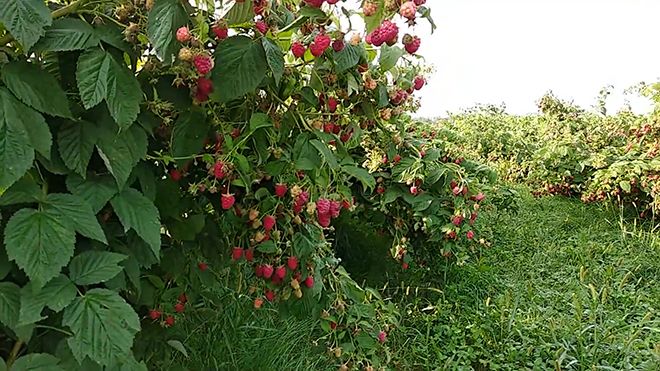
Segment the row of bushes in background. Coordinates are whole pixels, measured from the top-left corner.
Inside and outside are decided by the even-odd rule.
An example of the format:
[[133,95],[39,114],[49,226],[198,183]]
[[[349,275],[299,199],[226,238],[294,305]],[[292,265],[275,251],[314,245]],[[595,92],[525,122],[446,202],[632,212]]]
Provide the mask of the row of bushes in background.
[[[427,123],[417,128],[422,137],[434,137],[446,146],[448,152],[454,156],[479,159],[495,168],[502,179],[513,182],[523,182],[531,186],[536,194],[558,194],[578,196],[585,202],[611,200],[636,208],[639,217],[650,217],[660,210],[660,92],[660,84],[642,85],[639,91],[656,102],[655,109],[649,114],[640,115],[625,109],[613,115],[604,115],[604,108],[598,113],[589,112],[557,98],[550,93],[541,98],[538,104],[541,114],[521,116],[507,114],[501,107],[481,106],[453,115],[436,123]],[[608,91],[604,91],[601,107],[603,106]]]

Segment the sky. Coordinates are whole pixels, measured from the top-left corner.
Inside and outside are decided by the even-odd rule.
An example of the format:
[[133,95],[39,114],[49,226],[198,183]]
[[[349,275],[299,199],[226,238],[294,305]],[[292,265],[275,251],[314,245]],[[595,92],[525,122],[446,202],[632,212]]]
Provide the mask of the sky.
[[[427,21],[422,19],[413,31],[423,39],[419,52],[436,70],[421,93],[421,109],[416,115],[426,117],[444,116],[448,113],[471,107],[478,103],[497,104],[505,103],[508,112],[518,114],[537,112],[535,102],[550,89],[562,99],[571,100],[586,109],[595,105],[599,90],[606,85],[615,86],[607,107],[610,112],[616,112],[624,103],[623,90],[642,81],[654,82],[660,79],[660,0],[426,0],[437,28],[432,35]],[[629,98],[633,111],[646,112],[651,106],[646,100]]]

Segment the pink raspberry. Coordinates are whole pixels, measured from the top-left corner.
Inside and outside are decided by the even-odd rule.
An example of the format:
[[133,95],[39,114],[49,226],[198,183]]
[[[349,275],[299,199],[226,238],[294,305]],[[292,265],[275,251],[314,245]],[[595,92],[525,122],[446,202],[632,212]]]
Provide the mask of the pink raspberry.
[[213,59],[209,55],[205,54],[198,54],[193,58],[193,63],[197,71],[201,75],[206,75],[212,70],[213,66]]
[[319,216],[324,215],[330,215],[330,210],[331,204],[330,200],[321,198],[316,201],[316,209]]
[[378,5],[372,2],[368,1],[363,5],[363,12],[365,16],[372,16],[376,13],[378,9]]
[[213,171],[214,175],[216,179],[223,179],[225,176],[225,164],[221,161],[219,161],[214,164]]
[[204,77],[200,77],[197,81],[197,90],[198,94],[201,94],[207,96],[213,91],[213,88],[212,81]]
[[333,49],[335,52],[339,52],[344,49],[345,45],[344,40],[342,39],[336,39],[332,44]]
[[396,41],[398,37],[398,26],[394,23],[388,20],[386,20],[367,36],[367,42],[372,44],[375,46],[380,46],[385,43],[389,45],[393,45]]
[[416,36],[412,36],[408,34],[406,34],[403,39],[404,46],[406,51],[411,54],[414,54],[419,49],[421,42],[420,38]]
[[268,215],[263,218],[263,223],[264,229],[265,231],[269,231],[273,229],[273,228],[276,224],[276,219],[275,217],[271,215]]
[[296,200],[296,204],[303,206],[304,205],[309,201],[309,193],[306,191],[302,191]]
[[330,226],[331,218],[329,214],[322,214],[324,215],[319,215],[318,218],[319,225],[320,225],[325,228],[329,227]]
[[333,97],[329,97],[328,100],[328,110],[332,113],[334,113],[336,111],[338,104],[338,103],[337,99]]
[[331,38],[327,35],[323,34],[318,34],[314,39],[314,40],[310,46],[310,51],[314,57],[318,57],[322,55],[326,49],[330,46],[331,42]]
[[228,36],[228,28],[226,24],[220,24],[220,23],[212,27],[212,31],[218,40],[223,40],[227,38]]
[[417,7],[414,1],[407,1],[401,5],[399,12],[401,16],[410,20],[411,20],[415,19],[416,15]]
[[324,1],[325,0],[305,0],[305,2],[308,6],[316,8],[320,8],[322,5]]
[[266,34],[268,30],[268,26],[264,21],[260,20],[255,23],[255,28],[262,34]]
[[425,4],[426,2],[426,0],[414,0],[415,5],[420,6]]
[[475,196],[475,200],[479,202],[485,199],[486,196],[482,193],[481,192],[479,193]]
[[456,226],[460,226],[464,219],[462,216],[458,215],[452,218],[452,224]]
[[329,210],[331,218],[336,218],[339,216],[342,206],[341,202],[337,201],[331,201]]
[[414,80],[414,88],[415,90],[419,90],[424,86],[426,81],[425,81],[424,77],[420,76],[416,76]]
[[302,43],[298,41],[297,41],[292,44],[290,49],[291,49],[292,54],[297,58],[301,58],[304,56],[306,49]]
[[474,237],[474,232],[471,230],[470,230],[466,233],[466,237],[470,240],[472,240]]
[[178,42],[184,43],[190,41],[192,37],[187,26],[183,26],[176,30],[176,38]]
[[387,335],[386,332],[382,331],[380,331],[378,335],[378,340],[380,343],[384,343],[387,339]]

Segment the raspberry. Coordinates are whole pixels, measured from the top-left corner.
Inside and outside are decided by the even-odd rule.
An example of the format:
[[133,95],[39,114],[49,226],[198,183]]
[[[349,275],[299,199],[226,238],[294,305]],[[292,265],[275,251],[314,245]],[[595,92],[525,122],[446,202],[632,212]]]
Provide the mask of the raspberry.
[[403,270],[407,270],[409,268],[409,264],[405,262],[403,263],[402,264],[402,268]]
[[386,20],[367,36],[367,42],[372,44],[375,46],[380,46],[384,43],[387,43],[389,45],[393,45],[398,38],[398,26],[394,23],[388,20]]
[[183,61],[188,62],[192,61],[194,57],[194,55],[191,49],[186,47],[184,47],[179,50],[178,58]]
[[305,280],[304,283],[307,288],[312,288],[314,285],[314,278],[312,276],[308,276]]
[[331,5],[333,5],[337,3],[339,1],[337,0],[327,0],[327,3]]
[[240,247],[234,247],[232,250],[232,260],[236,261],[240,260],[243,256],[243,254],[244,250]]
[[424,5],[426,2],[426,0],[414,0],[415,5],[418,6]]
[[268,215],[263,218],[263,225],[265,230],[267,231],[271,231],[275,225],[276,223],[276,219],[275,217],[271,215]]
[[263,267],[262,265],[257,265],[255,268],[255,273],[256,277],[260,277],[259,278],[263,277],[264,274]]
[[338,104],[338,103],[337,99],[333,97],[329,97],[328,102],[328,108],[331,113],[333,113],[336,111]]
[[255,23],[255,28],[262,34],[266,34],[268,30],[268,25],[263,21],[260,20]]
[[420,76],[416,76],[414,80],[414,88],[415,90],[419,90],[425,85],[425,81],[424,77]]
[[286,276],[286,270],[284,266],[279,266],[275,269],[275,273],[274,271],[276,277],[281,280]]
[[273,265],[267,264],[262,267],[262,269],[263,277],[266,279],[271,278],[273,274],[274,270],[272,266]]
[[466,234],[466,236],[468,240],[472,240],[474,237],[474,232],[471,230],[469,230]]
[[187,303],[188,300],[186,295],[185,293],[181,293],[178,298],[178,302],[185,303],[183,304]]
[[406,51],[410,54],[414,54],[419,49],[421,42],[420,38],[416,36],[413,36],[406,34],[403,39],[404,46]]
[[378,340],[380,343],[384,343],[387,339],[387,335],[386,332],[382,331],[380,331],[378,335]]
[[394,105],[399,105],[403,103],[408,97],[408,93],[403,90],[399,89],[390,94],[390,102]]
[[254,0],[253,3],[253,10],[256,16],[257,15],[262,15],[265,9],[266,3],[264,0]]
[[162,314],[162,312],[158,310],[154,309],[153,309],[149,311],[149,316],[152,320],[156,320],[160,318]]
[[219,23],[212,27],[212,31],[217,39],[219,40],[223,40],[227,38],[228,36],[228,28],[226,24],[223,24]]
[[414,1],[408,1],[404,3],[403,3],[400,8],[399,13],[401,16],[410,20],[414,20],[416,15],[417,7]]
[[252,249],[248,249],[244,251],[244,254],[246,261],[251,262],[254,260],[254,250]]
[[378,5],[372,2],[368,1],[363,6],[363,12],[365,16],[372,16],[376,13],[378,9]]
[[332,133],[334,130],[335,125],[331,122],[327,122],[323,124],[323,131],[326,133]]
[[454,196],[458,196],[461,192],[461,188],[457,186],[452,189],[452,192]]
[[182,176],[180,171],[176,169],[171,169],[169,173],[170,173],[170,176],[173,181],[177,182],[181,180]]
[[233,206],[235,202],[235,198],[233,194],[223,194],[221,198],[221,205],[224,210],[228,210],[229,209]]
[[197,81],[197,93],[200,94],[207,96],[213,91],[213,88],[212,81],[204,77],[200,77]]
[[401,156],[398,154],[396,154],[393,159],[393,161],[395,164],[401,161]]
[[275,299],[275,293],[273,291],[269,290],[268,289],[265,293],[265,296],[268,301],[271,302]]
[[478,215],[477,213],[472,213],[470,216],[470,225],[473,225],[475,222]]
[[347,131],[343,133],[340,138],[343,143],[345,143],[349,141],[353,134],[353,132],[351,131]]
[[322,34],[318,34],[314,39],[312,43],[309,48],[313,56],[318,57],[323,54],[325,50],[329,47],[331,43],[331,39],[328,35]]
[[288,270],[294,271],[297,269],[298,265],[298,261],[297,257],[293,256],[292,256],[288,258],[287,263],[287,267],[290,269]]
[[351,203],[347,200],[343,200],[342,203],[342,208],[347,210],[350,209],[351,205]]
[[286,184],[279,183],[274,186],[275,193],[277,197],[281,198],[285,197],[287,192],[287,188],[288,188]]
[[452,230],[447,233],[447,237],[450,239],[455,239],[456,237],[456,232],[453,230]]
[[187,26],[183,26],[176,30],[176,40],[182,43],[190,41],[192,37]]
[[325,0],[305,0],[305,2],[308,6],[316,8],[320,8],[322,5],[324,1]]
[[193,59],[193,64],[200,75],[206,75],[212,70],[213,66],[213,59],[209,55],[205,54],[197,54]]
[[454,224],[456,226],[460,226],[464,219],[462,216],[458,215],[452,218],[452,224]]
[[486,196],[482,193],[481,192],[479,193],[475,196],[475,200],[479,202],[485,199]]
[[219,161],[214,164],[213,169],[214,177],[217,179],[222,179],[226,176],[225,169],[225,164],[221,161]]
[[172,327],[175,323],[175,318],[172,316],[170,315],[166,317],[165,322],[165,326],[168,327]]
[[345,45],[344,40],[342,39],[336,39],[332,44],[333,49],[335,52],[339,52],[344,49]]
[[238,128],[233,128],[230,134],[233,139],[235,139],[239,137],[241,133],[240,129]]
[[277,285],[278,285],[282,284],[283,280],[284,279],[280,278],[277,274],[274,274],[271,279],[272,284]]
[[199,262],[198,264],[198,268],[203,272],[207,270],[208,268],[208,264],[204,262]]
[[329,215],[330,213],[330,200],[324,199],[321,198],[316,201],[316,209],[318,214],[321,215]]
[[336,218],[339,216],[341,209],[341,202],[337,201],[331,201],[330,203],[330,207],[329,212],[330,210],[330,215],[332,218]]
[[418,190],[417,186],[413,185],[414,186],[411,186],[409,190],[412,195],[416,195],[418,194]]
[[296,204],[302,205],[306,204],[309,200],[309,193],[305,191],[302,191],[298,196],[296,200]]
[[298,41],[297,41],[292,44],[290,49],[293,55],[297,58],[301,58],[304,56],[306,49],[302,43]]
[[177,303],[174,307],[175,312],[179,313],[183,313],[185,309],[185,305],[182,303]]
[[254,308],[256,309],[260,309],[264,302],[262,298],[255,298],[254,303]]

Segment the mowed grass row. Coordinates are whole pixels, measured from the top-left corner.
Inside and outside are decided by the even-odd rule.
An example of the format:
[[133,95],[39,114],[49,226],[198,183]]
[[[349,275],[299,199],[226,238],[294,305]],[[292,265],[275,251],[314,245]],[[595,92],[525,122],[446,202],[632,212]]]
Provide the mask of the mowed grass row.
[[420,302],[410,311],[398,336],[396,349],[401,369],[453,369],[502,370],[536,369],[587,370],[660,370],[660,238],[657,232],[629,223],[622,223],[616,210],[607,210],[595,205],[584,205],[578,200],[559,197],[534,198],[523,189],[520,207],[517,212],[492,211],[484,213],[482,223],[489,228],[484,233],[492,243],[492,247],[483,254],[478,263],[461,267],[448,266],[442,295],[434,302]]

